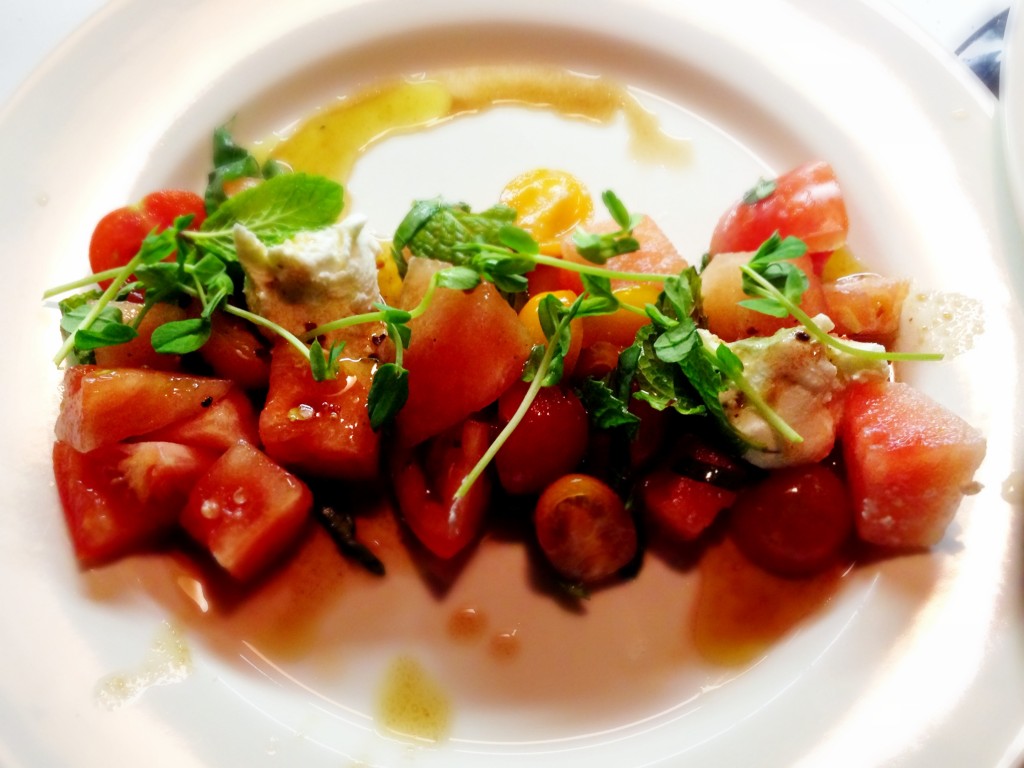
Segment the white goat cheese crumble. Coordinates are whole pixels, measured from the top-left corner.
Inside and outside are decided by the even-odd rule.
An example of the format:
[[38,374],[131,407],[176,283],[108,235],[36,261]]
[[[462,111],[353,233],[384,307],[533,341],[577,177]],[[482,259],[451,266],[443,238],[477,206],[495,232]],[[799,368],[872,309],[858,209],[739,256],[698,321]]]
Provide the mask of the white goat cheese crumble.
[[327,322],[371,310],[373,302],[381,301],[377,278],[377,257],[382,247],[366,225],[366,216],[354,214],[335,225],[321,229],[301,232],[281,244],[268,247],[240,223],[233,230],[239,260],[246,274],[245,293],[250,310],[298,335]]
[[[744,364],[744,376],[770,407],[803,438],[794,443],[777,433],[737,387],[730,387],[720,393],[719,399],[731,424],[754,446],[745,451],[744,458],[761,468],[775,468],[821,461],[830,453],[835,443],[837,426],[842,412],[842,389],[852,381],[890,378],[890,367],[884,360],[872,360],[842,352],[816,341],[803,327],[779,329],[773,336],[743,339],[727,344]],[[835,325],[826,315],[817,315],[813,320],[818,327],[829,333]],[[707,331],[700,330],[712,349],[723,342]],[[847,341],[850,345],[866,349],[885,350],[881,345]]]

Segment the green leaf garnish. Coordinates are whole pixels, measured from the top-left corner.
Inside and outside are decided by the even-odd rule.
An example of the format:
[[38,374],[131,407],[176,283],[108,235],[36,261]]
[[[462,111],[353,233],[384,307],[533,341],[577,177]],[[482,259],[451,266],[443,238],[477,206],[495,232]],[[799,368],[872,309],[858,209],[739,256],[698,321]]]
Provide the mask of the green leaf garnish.
[[753,205],[771,196],[775,191],[777,187],[777,183],[776,179],[766,179],[761,177],[756,184],[743,195],[742,202],[747,205]]
[[372,429],[376,431],[393,419],[405,404],[408,398],[408,371],[394,363],[387,363],[378,367],[373,379],[368,396],[367,405]]
[[209,338],[211,331],[211,324],[209,319],[201,317],[169,322],[159,326],[153,331],[151,342],[153,349],[160,353],[184,355],[197,350],[203,346]]
[[343,187],[332,180],[319,176],[296,173],[275,176],[228,199],[207,218],[198,232],[190,231],[183,234],[206,252],[215,254],[225,261],[237,261],[233,230],[236,224],[242,224],[268,246],[279,244],[301,231],[320,229],[335,223],[343,208]]

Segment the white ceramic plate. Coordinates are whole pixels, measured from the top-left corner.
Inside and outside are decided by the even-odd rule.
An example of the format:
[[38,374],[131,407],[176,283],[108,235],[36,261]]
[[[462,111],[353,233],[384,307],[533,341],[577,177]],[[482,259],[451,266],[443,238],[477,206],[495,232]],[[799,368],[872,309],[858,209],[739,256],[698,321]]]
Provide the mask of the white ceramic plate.
[[[0,117],[6,183],[0,193],[8,362],[3,388],[3,489],[0,600],[7,614],[0,635],[0,761],[5,765],[330,766],[713,765],[1011,765],[1024,714],[1020,507],[1021,244],[1001,187],[993,136],[994,101],[956,63],[870,3],[821,4],[808,0],[519,2],[259,0],[240,6],[227,0],[164,4],[125,0],[102,12],[55,54]],[[906,369],[904,375],[986,432],[990,452],[978,476],[985,489],[967,503],[937,550],[858,568],[831,600],[742,667],[715,666],[695,652],[691,633],[699,578],[651,557],[637,581],[597,594],[579,615],[532,591],[521,546],[489,541],[446,594],[433,594],[412,570],[399,568],[382,583],[356,576],[248,600],[224,617],[207,606],[182,562],[143,557],[82,574],[71,557],[50,475],[49,454],[60,376],[48,361],[57,342],[56,312],[37,301],[45,287],[81,274],[90,230],[100,214],[159,186],[202,186],[209,131],[233,115],[242,140],[260,138],[373,78],[486,61],[547,63],[628,83],[669,132],[690,138],[693,159],[682,167],[639,162],[627,148],[625,131],[506,111],[382,145],[357,168],[352,192],[383,233],[412,198],[441,193],[485,205],[513,174],[551,162],[578,172],[595,190],[611,185],[633,207],[654,214],[689,257],[698,258],[720,210],[759,175],[817,157],[833,162],[848,194],[854,251],[882,272],[912,275],[920,288],[958,292],[979,302],[985,329],[968,352],[938,366]],[[443,740],[428,744],[389,732],[377,713],[398,662],[422,672],[451,715]],[[142,696],[111,711],[108,694],[115,676],[142,685]],[[467,606],[481,616],[479,635],[453,637],[447,622]],[[493,646],[513,633],[518,654],[503,659]]]
[[1000,88],[1003,141],[1008,179],[1019,221],[1024,225],[1024,25],[1020,18],[1020,10],[1015,7],[1011,10],[1005,31],[1003,56],[1000,78]]

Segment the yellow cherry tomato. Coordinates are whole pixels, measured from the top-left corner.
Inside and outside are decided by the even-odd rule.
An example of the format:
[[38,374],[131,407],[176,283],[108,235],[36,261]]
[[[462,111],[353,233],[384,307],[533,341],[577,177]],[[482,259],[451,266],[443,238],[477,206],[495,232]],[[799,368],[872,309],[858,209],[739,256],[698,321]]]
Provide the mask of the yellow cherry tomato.
[[[571,291],[562,290],[556,291],[539,293],[528,300],[519,313],[520,322],[525,326],[534,344],[546,344],[547,340],[540,322],[539,309],[541,301],[548,295],[553,295],[566,306],[571,305],[578,297]],[[563,364],[563,375],[566,379],[573,371],[580,353],[583,339],[583,328],[581,319],[573,319],[570,323],[570,345]]]
[[560,253],[559,240],[591,216],[593,209],[593,202],[587,189],[574,175],[563,171],[541,168],[525,172],[514,178],[506,185],[499,198],[500,202],[516,210],[518,214],[516,223],[536,239],[545,253]]
[[[633,343],[637,330],[650,321],[646,316],[621,308],[612,314],[589,316],[582,319],[582,326],[584,342],[587,347],[600,343],[609,343],[619,348],[624,348]],[[661,283],[645,283],[613,290],[614,294],[621,303],[641,308],[648,304],[656,303],[662,288]]]

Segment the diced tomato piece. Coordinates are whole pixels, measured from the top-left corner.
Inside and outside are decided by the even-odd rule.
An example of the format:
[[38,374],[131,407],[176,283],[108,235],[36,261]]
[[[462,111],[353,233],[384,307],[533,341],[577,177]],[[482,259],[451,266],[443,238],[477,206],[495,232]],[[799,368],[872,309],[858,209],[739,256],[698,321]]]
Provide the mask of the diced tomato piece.
[[[162,354],[153,349],[151,338],[154,330],[164,323],[185,319],[186,313],[181,307],[164,303],[156,303],[151,307],[137,327],[138,336],[130,341],[123,344],[98,348],[94,353],[96,365],[107,368],[147,368],[166,371],[176,371],[181,369],[181,355]],[[142,310],[143,305],[137,302],[111,302],[111,306],[121,310],[123,321],[127,324],[133,324],[135,319]]]
[[848,217],[843,196],[834,171],[827,162],[809,162],[781,175],[774,182],[774,190],[763,197],[749,193],[727,210],[720,219],[712,236],[709,251],[713,254],[754,251],[777,230],[781,237],[794,236],[804,241],[810,254],[834,251],[845,243],[848,230]]
[[444,559],[450,559],[467,548],[480,535],[490,495],[491,482],[487,472],[478,478],[465,496],[455,499],[456,491],[490,446],[493,430],[488,423],[471,418],[416,448],[399,446],[392,455],[391,468],[396,497],[402,517],[418,540],[433,554]]
[[[494,402],[520,376],[532,346],[529,334],[514,311],[491,284],[484,283],[469,292],[438,288],[425,314],[408,323],[412,333],[410,345],[404,356],[404,364],[409,373],[409,399],[396,419],[399,438],[411,446],[464,421],[467,417]],[[434,272],[449,265],[443,263],[415,258],[410,263],[403,287],[401,306],[409,309],[420,301]]]
[[836,325],[835,332],[862,341],[871,341],[885,344],[895,337],[899,329],[903,303],[909,291],[909,281],[868,273],[859,273],[846,276],[834,281],[825,282],[822,287],[827,313]]
[[259,419],[259,434],[267,455],[290,470],[321,476],[353,480],[366,480],[377,476],[379,469],[380,437],[371,427],[367,408],[367,398],[372,379],[373,361],[342,360],[337,379],[315,382],[307,361],[286,342],[279,342],[273,349],[269,388],[266,403]]
[[142,436],[139,440],[159,440],[179,443],[222,453],[238,442],[247,442],[255,446],[259,446],[258,417],[252,402],[241,389],[233,387],[225,396],[210,405],[197,415]]
[[807,576],[821,571],[837,561],[853,530],[853,515],[846,487],[837,474],[819,463],[780,469],[741,493],[732,510],[730,521],[730,533],[737,546],[752,562],[773,573],[786,576]]
[[209,338],[199,350],[199,354],[216,376],[232,380],[245,390],[265,390],[269,382],[271,357],[270,346],[262,336],[246,321],[224,312],[215,312],[211,320],[211,333]]
[[[769,336],[781,328],[794,326],[796,322],[792,317],[778,318],[739,306],[739,302],[751,298],[743,291],[740,267],[751,259],[753,253],[722,253],[711,260],[701,275],[701,288],[703,309],[707,317],[708,329],[725,341],[731,341],[752,336]],[[827,310],[819,276],[813,270],[809,256],[805,255],[791,261],[808,277],[808,287],[801,300],[801,308],[812,317]]]
[[65,372],[63,398],[55,430],[58,439],[81,451],[87,451],[126,439],[153,432],[171,424],[197,416],[228,393],[232,386],[230,381],[146,369],[126,368],[106,369],[91,364],[69,367]]
[[657,530],[675,539],[686,541],[691,541],[699,537],[707,527],[711,525],[720,513],[735,501],[736,492],[684,476],[667,469],[658,469],[649,474],[641,483],[640,496],[647,518]]
[[[582,460],[587,450],[589,425],[587,413],[579,399],[572,391],[556,385],[541,388],[521,421],[502,446],[495,457],[495,464],[501,484],[508,492],[513,494],[536,493],[561,476],[573,471]],[[520,406],[529,387],[527,382],[515,382],[499,399],[498,410],[499,419],[507,424]]]
[[190,536],[207,549],[219,565],[238,581],[247,581],[260,574],[295,543],[310,515],[313,501],[312,493],[304,483],[248,443],[238,443],[222,455],[197,482],[180,517],[180,523]]
[[854,502],[856,526],[859,537],[870,543],[899,548],[928,547],[941,540],[985,455],[985,439],[975,428],[926,395],[901,382],[873,382],[852,385],[848,388],[841,437],[848,479]]
[[119,557],[158,543],[176,527],[178,517],[194,484],[217,458],[213,453],[172,443],[154,442],[109,445],[87,453],[79,452],[66,443],[58,441],[54,445],[52,459],[57,488],[76,555],[84,563],[93,564]]
[[573,474],[560,478],[546,488],[538,499],[534,515],[535,530],[541,550],[556,571],[566,578],[586,584],[600,582],[624,568],[635,557],[638,541],[635,524],[621,499],[612,488],[600,480],[589,475]]

